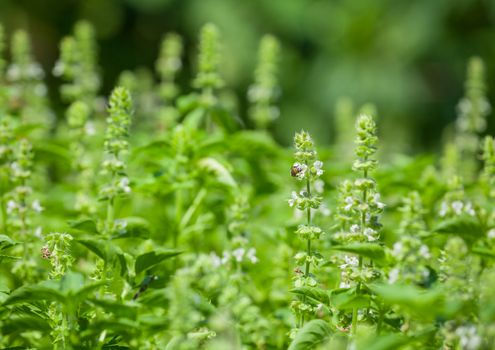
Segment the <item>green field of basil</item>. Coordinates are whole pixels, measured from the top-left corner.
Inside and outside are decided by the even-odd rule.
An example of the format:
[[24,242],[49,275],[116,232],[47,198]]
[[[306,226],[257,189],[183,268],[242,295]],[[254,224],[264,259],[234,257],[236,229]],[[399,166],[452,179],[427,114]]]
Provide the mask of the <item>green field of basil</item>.
[[[474,56],[467,64],[465,94],[457,106],[458,116],[440,155],[395,156],[381,162],[377,109],[372,105],[356,106],[349,99],[338,101],[335,118],[336,144],[321,148],[306,130],[296,132],[291,150],[278,145],[269,132],[271,123],[279,117],[277,63],[283,50],[276,38],[267,35],[261,39],[253,79],[244,105],[235,103],[219,72],[221,35],[213,24],[205,24],[199,35],[195,78],[186,92],[176,82],[183,69],[183,43],[179,34],[165,34],[153,76],[125,70],[108,98],[99,94],[101,81],[94,30],[88,22],[79,22],[60,44],[60,55],[51,72],[44,72],[32,54],[29,34],[19,29],[10,38],[0,29],[0,186],[1,190],[0,275],[0,347],[7,349],[228,349],[344,349],[348,350],[425,349],[492,349],[495,342],[495,189],[495,139],[484,134],[489,113],[483,60]],[[66,107],[59,118],[51,107],[44,75],[53,74],[60,83],[59,95]]]

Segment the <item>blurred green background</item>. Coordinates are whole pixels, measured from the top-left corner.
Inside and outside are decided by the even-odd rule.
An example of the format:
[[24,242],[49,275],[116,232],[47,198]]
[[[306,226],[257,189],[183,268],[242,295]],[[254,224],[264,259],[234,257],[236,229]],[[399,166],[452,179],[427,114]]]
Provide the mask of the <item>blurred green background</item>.
[[[455,105],[462,95],[466,61],[472,55],[480,55],[487,62],[488,84],[494,80],[495,44],[495,0],[419,0],[415,1],[355,0],[142,0],[0,0],[0,19],[10,33],[17,28],[26,28],[32,35],[37,58],[49,72],[58,56],[58,41],[69,32],[77,19],[88,19],[96,26],[100,47],[100,59],[104,82],[103,94],[109,93],[121,70],[144,66],[153,68],[162,35],[170,30],[180,33],[186,41],[186,70],[182,74],[183,91],[188,91],[195,60],[198,29],[208,20],[217,24],[222,32],[224,61],[223,76],[245,104],[245,92],[252,80],[258,42],[263,33],[272,33],[280,39],[283,47],[280,75],[282,94],[280,101],[281,116],[272,129],[280,142],[288,145],[295,130],[304,128],[312,132],[321,144],[334,140],[333,116],[337,99],[342,96],[352,97],[358,109],[362,103],[373,102],[377,106],[380,131],[390,149],[416,152],[438,148],[443,128],[456,116]],[[56,96],[56,79],[50,78],[51,95]],[[494,89],[489,89],[489,99],[493,101]],[[493,130],[494,122],[489,122],[489,130]]]

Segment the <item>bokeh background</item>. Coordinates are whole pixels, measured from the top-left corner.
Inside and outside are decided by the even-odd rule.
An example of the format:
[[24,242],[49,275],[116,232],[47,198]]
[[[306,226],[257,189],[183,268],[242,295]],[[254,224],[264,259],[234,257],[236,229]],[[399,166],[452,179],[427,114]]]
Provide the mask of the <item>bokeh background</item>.
[[[0,0],[0,19],[10,33],[17,28],[25,28],[31,33],[37,58],[49,72],[58,56],[58,41],[70,32],[77,19],[88,19],[96,26],[100,48],[100,64],[102,68],[104,84],[102,93],[109,93],[121,70],[142,67],[153,68],[163,34],[170,31],[178,32],[185,38],[187,70],[182,73],[183,91],[188,91],[194,68],[198,30],[206,21],[214,22],[222,31],[224,63],[222,67],[224,77],[242,101],[252,78],[258,42],[264,33],[272,33],[280,39],[283,49],[280,72],[282,95],[280,100],[281,116],[272,129],[280,143],[289,144],[294,131],[304,128],[312,132],[320,143],[330,143],[334,138],[333,119],[336,101],[343,96],[351,98],[357,107],[369,101],[377,106],[380,131],[387,144],[396,150],[416,153],[439,148],[442,131],[456,116],[455,105],[462,95],[466,61],[472,55],[480,55],[486,61],[489,88],[495,77],[495,0],[418,0],[414,1],[364,0],[126,0]],[[57,94],[56,79],[48,78],[52,96]],[[488,90],[490,102],[495,98],[493,88]],[[494,123],[489,121],[489,130],[494,130]]]

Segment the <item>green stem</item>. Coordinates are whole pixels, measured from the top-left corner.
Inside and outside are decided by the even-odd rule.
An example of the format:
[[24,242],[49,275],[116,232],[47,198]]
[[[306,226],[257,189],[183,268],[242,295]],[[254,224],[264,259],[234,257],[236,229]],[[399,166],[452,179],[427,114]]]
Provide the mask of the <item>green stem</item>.
[[4,234],[8,236],[7,212],[5,202],[4,194],[2,194],[0,198],[0,205],[2,220],[2,224],[1,228],[3,233]]
[[[358,312],[358,308],[356,307],[353,308],[352,321],[352,326],[351,333],[354,337],[357,331]],[[361,282],[358,282],[356,288],[356,297],[360,294]],[[363,260],[361,256],[359,258],[359,266],[360,270],[363,264]]]
[[[306,262],[305,267],[305,271],[304,275],[306,279],[309,278],[310,272],[310,263],[307,259]],[[307,226],[311,225],[312,220],[311,213],[311,207],[309,207],[305,210],[307,210]],[[308,197],[311,197],[311,189],[309,176],[306,180],[306,188],[308,195]],[[309,258],[311,255],[311,239],[307,239],[307,257]],[[305,322],[305,318],[303,313],[303,315],[301,315],[301,319],[300,326],[303,326]],[[303,298],[303,303],[307,302],[306,301],[306,295],[304,295]],[[306,165],[309,167],[306,161]]]
[[106,222],[105,229],[107,236],[108,234],[109,236],[113,229],[114,215],[114,197],[110,197],[107,203],[107,209]]
[[178,244],[178,239],[180,235],[181,231],[182,212],[183,202],[183,190],[181,189],[177,189],[176,193],[175,202],[175,221],[176,227],[173,238],[173,247],[176,248]]

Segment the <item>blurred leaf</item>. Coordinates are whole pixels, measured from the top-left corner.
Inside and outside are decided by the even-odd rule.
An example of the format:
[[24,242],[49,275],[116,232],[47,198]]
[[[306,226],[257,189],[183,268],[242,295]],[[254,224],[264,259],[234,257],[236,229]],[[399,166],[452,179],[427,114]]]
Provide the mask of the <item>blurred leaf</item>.
[[217,125],[221,125],[223,128],[229,132],[232,132],[238,129],[242,126],[242,121],[238,118],[232,115],[225,109],[216,107],[209,111],[213,120],[215,121]]
[[439,224],[433,231],[444,234],[453,234],[459,236],[468,242],[472,243],[475,240],[484,236],[484,231],[478,221],[471,217],[464,216],[460,216],[455,218],[447,220]]
[[316,349],[316,346],[320,345],[328,341],[332,333],[328,323],[322,320],[316,319],[317,320],[312,320],[305,324],[297,333],[294,339],[289,346],[288,350],[312,350]]
[[425,290],[412,285],[389,284],[375,284],[368,287],[382,299],[385,304],[392,305],[398,305],[411,312],[417,315],[435,317],[435,314],[442,312],[444,295],[438,290]]
[[160,263],[165,260],[176,256],[182,253],[181,251],[173,250],[155,250],[157,251],[152,251],[138,256],[135,262],[135,271],[136,275]]
[[79,219],[81,220],[70,221],[69,224],[70,227],[77,230],[92,234],[97,234],[98,232],[97,226],[95,221],[90,219]]
[[361,346],[359,346],[359,349],[366,350],[399,350],[403,346],[409,344],[413,339],[409,338],[406,336],[395,334],[390,334],[388,335],[378,336],[372,340]]
[[51,280],[48,281],[44,281],[34,285],[23,286],[13,291],[9,296],[3,303],[4,306],[20,303],[38,302],[42,300],[65,303],[65,297],[59,290],[58,282]]
[[342,289],[331,292],[330,301],[333,306],[341,310],[351,310],[354,308],[364,308],[369,307],[370,303],[370,296],[362,294],[357,295],[355,287],[350,289]]
[[62,162],[64,164],[72,164],[72,157],[67,147],[62,146],[54,143],[47,140],[44,140],[41,144],[41,142],[34,145],[33,149],[36,155],[36,157],[40,158],[44,160],[53,160]]
[[18,244],[19,243],[17,243],[9,237],[5,235],[1,234],[0,237],[0,250],[4,250],[12,247]]
[[300,288],[295,288],[289,291],[291,292],[298,295],[305,296],[308,298],[315,304],[321,303],[325,305],[329,305],[330,304],[330,300],[329,295],[327,291],[323,289],[314,287],[298,287]]
[[85,237],[75,240],[79,243],[83,245],[102,259],[108,264],[113,264],[117,262],[119,263],[121,268],[120,275],[124,275],[127,270],[127,264],[123,253],[119,247],[115,245],[110,241],[105,240],[91,237]]

